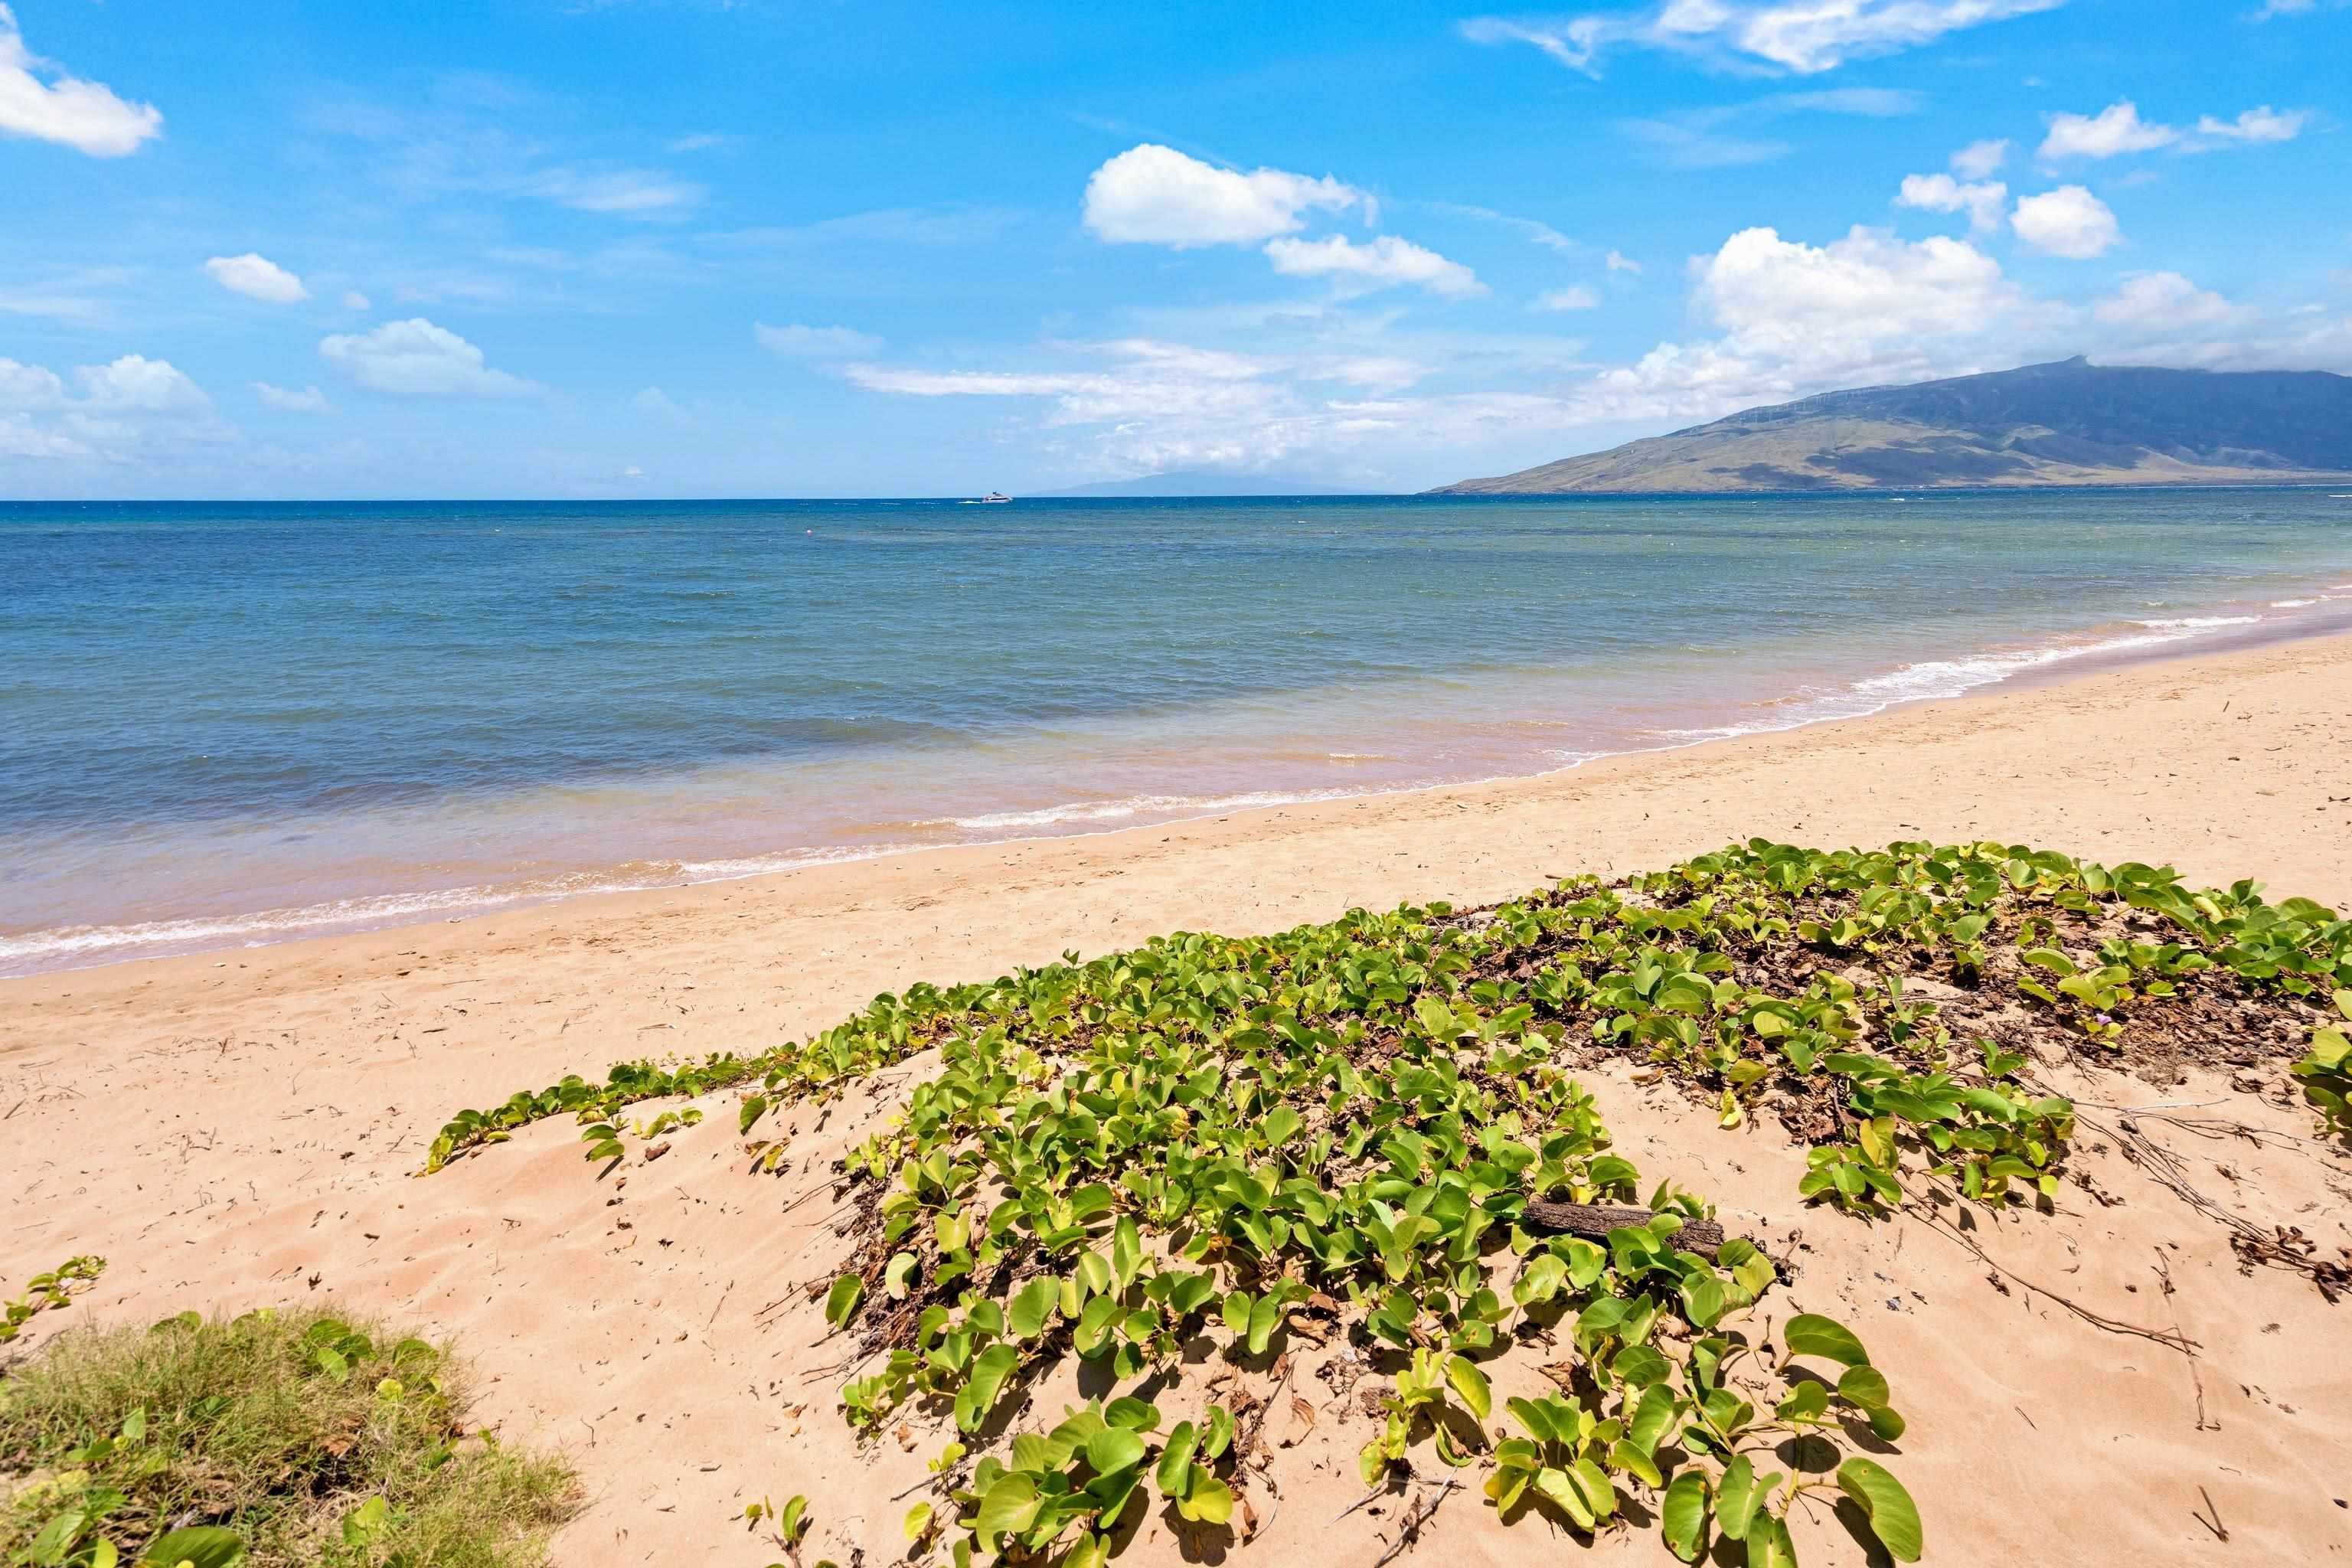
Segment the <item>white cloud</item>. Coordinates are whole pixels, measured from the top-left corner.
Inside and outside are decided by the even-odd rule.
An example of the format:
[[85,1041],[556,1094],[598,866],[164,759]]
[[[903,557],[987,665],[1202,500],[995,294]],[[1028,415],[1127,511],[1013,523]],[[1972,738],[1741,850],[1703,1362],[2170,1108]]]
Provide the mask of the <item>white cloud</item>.
[[1915,174],[1905,176],[1895,199],[1898,205],[1917,209],[1950,213],[1968,211],[1973,232],[1989,232],[2000,228],[2007,201],[2007,186],[2000,181],[1962,184],[1945,173],[1926,175]]
[[2267,104],[2241,112],[2233,121],[2222,121],[2209,114],[2200,118],[2195,136],[2189,139],[2189,150],[2197,150],[2200,140],[2221,143],[2235,142],[2252,144],[2280,142],[2295,139],[2310,118],[2306,110],[2276,111]]
[[533,194],[573,209],[640,220],[676,219],[700,204],[706,195],[702,186],[654,172],[636,170],[590,172],[559,168],[545,172],[530,182]]
[[1461,23],[1462,35],[1475,43],[1528,43],[1572,69],[1597,76],[1601,58],[1611,47],[1633,47],[1681,53],[1716,63],[1765,65],[1802,74],[1823,72],[1852,59],[1891,53],[1933,41],[1949,33],[2000,20],[2057,8],[2064,0],[1664,0],[1643,10],[1551,21],[1481,16]]
[[2167,333],[2244,325],[2260,314],[2249,307],[2236,306],[2216,292],[2199,289],[2186,277],[2171,270],[2129,274],[2116,292],[2095,304],[2094,314],[2100,322],[2146,332]]
[[419,317],[383,324],[366,333],[331,335],[321,340],[318,351],[364,387],[395,395],[491,397],[527,395],[541,389],[527,380],[488,367],[482,351],[458,335]]
[[1973,142],[1951,155],[1948,165],[1964,181],[1981,182],[2001,167],[2005,162],[2011,144],[2008,139],[1987,139]]
[[0,357],[0,412],[16,413],[48,410],[63,405],[68,395],[62,380],[45,367],[26,364],[5,357]]
[[[1401,396],[1401,389],[1433,374],[1415,359],[1389,365],[1375,350],[1344,362],[1297,353],[1237,354],[1160,342],[1096,345],[1089,353],[1112,363],[1037,369],[940,370],[852,365],[846,374],[856,385],[902,395],[1043,400],[1045,441],[1081,440],[1090,460],[1112,459],[1138,472],[1183,466],[1259,466],[1355,453],[1469,448],[1539,431],[1717,415],[1827,388],[2013,364],[2012,344],[2042,337],[2071,318],[2028,298],[2003,276],[1998,261],[1962,240],[1940,237],[1911,244],[1885,232],[1859,228],[1823,247],[1786,240],[1770,229],[1746,230],[1693,265],[1693,310],[1716,334],[1690,343],[1664,343],[1636,363],[1594,368],[1576,352],[1549,363],[1496,358],[1502,345],[1484,336],[1465,337],[1446,360],[1488,384]],[[1538,369],[1550,390],[1539,393],[1491,385],[1499,364]],[[1322,377],[1352,380],[1366,395],[1333,396],[1316,386]]]
[[2102,160],[2125,154],[2167,149],[2183,153],[2205,152],[2226,146],[2280,142],[2294,139],[2310,120],[2306,110],[2278,111],[2267,104],[2245,110],[2230,121],[2204,114],[2194,127],[2186,128],[2141,120],[2134,101],[2121,99],[2093,116],[2061,111],[2049,117],[2049,130],[2037,155],[2047,163],[2071,158]]
[[145,140],[160,136],[163,116],[152,105],[127,102],[105,86],[65,74],[60,68],[29,53],[10,6],[0,3],[0,134],[61,143],[95,157],[120,157],[134,152]]
[[2331,9],[2341,9],[2352,4],[2352,0],[2265,0],[2264,4],[2247,19],[2257,23],[2268,21],[2281,16],[2309,15],[2320,9],[2323,5]]
[[298,391],[281,387],[264,382],[255,382],[253,386],[257,397],[266,406],[281,411],[305,413],[325,413],[332,411],[331,404],[316,385],[308,385]]
[[271,303],[290,303],[306,300],[310,296],[299,277],[255,252],[234,257],[214,257],[204,263],[205,270],[222,287],[233,292]]
[[1383,235],[1360,245],[1340,235],[1312,241],[1282,237],[1269,241],[1264,249],[1277,272],[1289,276],[1330,277],[1349,285],[1372,289],[1411,284],[1444,296],[1461,297],[1486,292],[1472,269],[1428,249],[1392,236]]
[[1599,293],[1589,285],[1578,284],[1540,294],[1530,305],[1529,309],[1545,311],[1573,311],[1597,308],[1601,301]]
[[210,411],[211,401],[193,381],[165,360],[150,360],[139,354],[126,354],[105,365],[79,367],[75,373],[82,408],[103,413],[198,414]]
[[1159,244],[1180,249],[1226,244],[1253,244],[1298,231],[1308,210],[1342,211],[1372,205],[1367,195],[1329,176],[1318,179],[1265,168],[1247,174],[1219,168],[1158,143],[1142,143],[1108,160],[1090,175],[1084,196],[1084,225],[1107,242]]
[[346,290],[341,298],[341,303],[347,309],[362,311],[366,311],[372,310],[372,303],[368,296],[359,290]]
[[168,362],[128,353],[104,364],[76,367],[69,383],[47,369],[0,357],[0,453],[17,457],[131,461],[154,443],[225,440],[235,434],[215,416],[211,400],[195,383]]
[[2091,192],[2081,185],[2069,185],[2018,201],[2011,221],[2018,237],[2034,250],[2071,259],[2087,259],[2099,256],[2120,241],[2119,226],[2113,212]]
[[781,355],[815,359],[856,357],[874,353],[883,346],[883,339],[843,326],[818,327],[794,323],[780,327],[761,322],[754,325],[754,338],[760,346]]
[[1612,248],[1606,256],[1606,267],[1610,272],[1628,272],[1639,276],[1643,270],[1642,264],[1625,256],[1619,250]]
[[2050,129],[2038,153],[2045,162],[2072,157],[2099,159],[2168,146],[2179,140],[2180,132],[2172,127],[2140,121],[2135,103],[2127,100],[2113,103],[2095,117],[2063,111],[2049,118]]

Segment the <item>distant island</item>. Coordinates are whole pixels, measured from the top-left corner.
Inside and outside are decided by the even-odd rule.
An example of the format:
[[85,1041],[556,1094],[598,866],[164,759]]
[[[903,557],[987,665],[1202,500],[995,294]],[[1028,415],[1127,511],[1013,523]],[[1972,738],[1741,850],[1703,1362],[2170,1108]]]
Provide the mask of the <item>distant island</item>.
[[1040,494],[1042,499],[1129,498],[1216,498],[1346,494],[1360,492],[1330,485],[1230,470],[1196,469],[1164,472],[1129,479],[1097,482]]
[[1992,486],[2152,485],[2340,481],[2352,476],[2352,378],[2324,372],[2222,372],[2093,365],[2081,358],[1914,384],[1840,391],[1735,414],[1715,422],[1495,478],[1467,479],[1429,494],[1538,494],[1576,492],[1700,492]]

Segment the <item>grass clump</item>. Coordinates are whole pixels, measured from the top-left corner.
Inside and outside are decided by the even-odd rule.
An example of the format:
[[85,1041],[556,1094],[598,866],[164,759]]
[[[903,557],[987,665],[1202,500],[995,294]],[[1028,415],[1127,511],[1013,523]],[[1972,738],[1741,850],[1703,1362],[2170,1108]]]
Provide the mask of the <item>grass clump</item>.
[[501,1447],[488,1432],[466,1433],[464,1373],[433,1345],[312,1310],[281,1313],[265,1310],[227,1320],[186,1312],[149,1328],[92,1327],[67,1332],[12,1368],[0,1386],[0,1561],[85,1568],[140,1563],[353,1568],[521,1568],[544,1562],[546,1537],[575,1510],[575,1479],[560,1459]]

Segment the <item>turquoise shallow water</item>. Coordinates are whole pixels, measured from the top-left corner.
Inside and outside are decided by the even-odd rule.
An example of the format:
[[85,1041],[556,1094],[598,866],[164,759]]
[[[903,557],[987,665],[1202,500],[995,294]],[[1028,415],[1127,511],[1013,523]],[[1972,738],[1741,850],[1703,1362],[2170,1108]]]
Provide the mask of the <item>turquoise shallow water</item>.
[[913,846],[1104,828],[1256,804],[1546,770],[1598,755],[1870,710],[2066,665],[2352,621],[2352,497],[2303,489],[1751,498],[940,502],[0,505],[0,973],[446,914],[575,891],[690,880]]

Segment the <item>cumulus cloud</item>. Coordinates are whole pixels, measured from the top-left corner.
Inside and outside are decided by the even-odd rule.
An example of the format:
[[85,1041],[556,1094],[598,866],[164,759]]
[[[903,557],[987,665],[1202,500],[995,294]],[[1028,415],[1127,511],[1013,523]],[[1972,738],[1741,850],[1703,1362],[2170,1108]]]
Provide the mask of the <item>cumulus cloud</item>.
[[200,414],[210,411],[210,399],[191,379],[165,360],[150,360],[140,354],[126,354],[105,365],[79,367],[75,374],[83,408],[102,413]]
[[462,337],[421,317],[385,323],[367,333],[329,335],[318,345],[320,353],[363,387],[398,396],[495,397],[528,395],[541,390],[531,382],[487,366],[484,352]]
[[250,298],[274,303],[290,303],[309,299],[309,292],[298,276],[257,254],[249,252],[236,257],[214,257],[204,263],[205,269],[222,288]]
[[1315,178],[1266,168],[1245,174],[1218,167],[1161,145],[1144,142],[1108,160],[1089,176],[1084,198],[1084,224],[1105,242],[1157,244],[1179,249],[1257,243],[1298,231],[1308,211],[1373,210],[1370,196],[1332,177]]
[[1988,232],[2000,228],[2007,199],[2007,186],[1999,181],[1962,184],[1948,174],[1906,175],[1895,199],[1897,205],[1911,208],[1948,213],[1969,212],[1972,232]]
[[1535,310],[1562,312],[1596,309],[1601,301],[1598,291],[1588,285],[1579,284],[1542,293],[1528,307]]
[[2122,239],[2116,215],[2096,196],[2081,185],[2068,185],[2019,201],[2011,220],[2019,237],[2036,251],[2072,259],[2089,259],[2103,254]]
[[332,411],[331,404],[317,385],[308,385],[299,390],[287,389],[266,382],[255,382],[252,387],[262,405],[279,411],[304,413],[324,413]]
[[2099,300],[2093,309],[2098,321],[2149,333],[2169,333],[2245,325],[2257,318],[2259,311],[2234,304],[2214,291],[2201,289],[2183,275],[2170,270],[2128,274],[2116,292]]
[[0,453],[30,458],[131,459],[155,442],[220,440],[234,434],[215,417],[211,400],[193,380],[168,362],[133,353],[103,364],[76,367],[69,382],[48,369],[0,357]]
[[1963,181],[1982,182],[2000,168],[2006,161],[2011,143],[2008,139],[1987,139],[1973,142],[1951,155],[1948,165]]
[[347,309],[362,311],[366,311],[372,309],[372,303],[368,296],[359,290],[346,290],[341,297],[341,303]]
[[2133,100],[2120,100],[2093,116],[2063,111],[2049,116],[2049,129],[2037,155],[2047,163],[2070,159],[2102,160],[2126,154],[2160,150],[2186,153],[2207,152],[2231,145],[2273,143],[2294,140],[2310,120],[2307,110],[2278,111],[2267,104],[2248,110],[2229,121],[2205,114],[2190,128],[2142,120]]
[[1267,242],[1264,250],[1277,272],[1289,276],[1328,277],[1350,287],[1372,289],[1411,284],[1447,297],[1464,297],[1486,291],[1471,268],[1423,247],[1385,234],[1360,245],[1340,235],[1312,241],[1281,237]]
[[76,78],[28,51],[11,7],[0,3],[0,134],[61,143],[95,157],[121,157],[134,152],[143,142],[161,135],[163,114],[151,104],[128,102],[101,84]]
[[1530,45],[1571,69],[1596,76],[1604,53],[1618,47],[1642,47],[1684,54],[1709,62],[1766,66],[1801,74],[1825,72],[1854,58],[1879,56],[1928,43],[1955,31],[2057,7],[2064,0],[1664,0],[1640,11],[1550,20],[1481,16],[1461,23],[1462,35],[1475,43]]
[[761,322],[754,324],[754,339],[761,347],[783,356],[814,359],[841,359],[869,355],[881,350],[882,339],[845,326],[812,326],[795,323],[779,327]]

